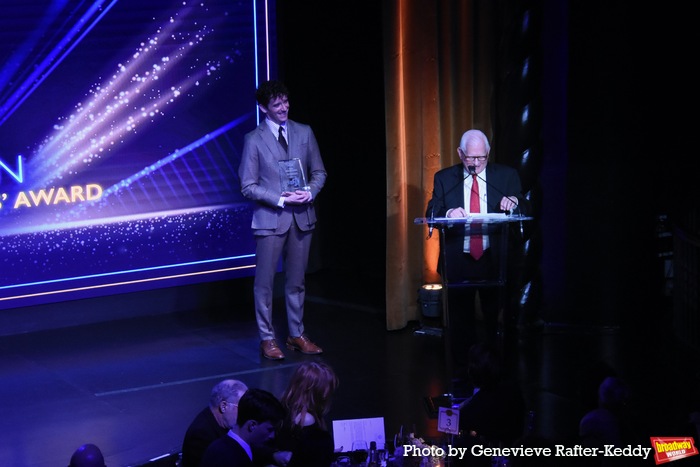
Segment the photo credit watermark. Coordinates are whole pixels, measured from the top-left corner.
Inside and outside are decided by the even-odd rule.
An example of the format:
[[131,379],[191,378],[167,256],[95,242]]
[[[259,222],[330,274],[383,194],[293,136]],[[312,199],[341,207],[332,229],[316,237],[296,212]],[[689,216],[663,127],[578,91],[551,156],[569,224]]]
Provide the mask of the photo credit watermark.
[[662,464],[686,458],[694,455],[698,455],[698,450],[694,443],[693,437],[651,437],[650,440],[655,453],[654,457],[656,465]]
[[516,446],[518,447],[496,448],[479,445],[468,447],[454,447],[448,444],[445,448],[436,446],[419,447],[412,445],[403,445],[403,456],[442,458],[447,457],[461,459],[468,457],[560,457],[564,458],[579,457],[636,457],[642,459],[649,459],[653,449],[649,447],[636,446],[630,445],[623,447],[617,447],[613,445],[606,445],[601,448],[584,447],[580,445],[569,446],[561,445],[555,445],[551,448]]

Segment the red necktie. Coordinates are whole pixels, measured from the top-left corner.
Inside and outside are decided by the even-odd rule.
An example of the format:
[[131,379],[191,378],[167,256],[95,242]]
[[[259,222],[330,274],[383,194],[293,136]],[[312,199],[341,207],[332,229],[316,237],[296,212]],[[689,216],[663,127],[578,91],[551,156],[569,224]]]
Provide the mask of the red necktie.
[[[471,223],[470,226],[471,231],[470,240],[470,253],[473,258],[477,260],[483,255],[483,237],[480,235],[481,227],[475,223]],[[473,176],[473,181],[471,190],[470,205],[470,213],[480,213],[480,206],[479,187],[476,173]]]

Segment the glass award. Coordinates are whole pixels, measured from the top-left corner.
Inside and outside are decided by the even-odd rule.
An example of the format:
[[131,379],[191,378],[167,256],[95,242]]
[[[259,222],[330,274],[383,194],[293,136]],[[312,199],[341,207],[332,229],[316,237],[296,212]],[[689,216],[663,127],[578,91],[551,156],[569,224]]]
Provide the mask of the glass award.
[[279,161],[279,171],[282,189],[282,192],[293,192],[300,190],[309,191],[310,187],[307,182],[300,158],[295,158],[293,159],[283,160]]

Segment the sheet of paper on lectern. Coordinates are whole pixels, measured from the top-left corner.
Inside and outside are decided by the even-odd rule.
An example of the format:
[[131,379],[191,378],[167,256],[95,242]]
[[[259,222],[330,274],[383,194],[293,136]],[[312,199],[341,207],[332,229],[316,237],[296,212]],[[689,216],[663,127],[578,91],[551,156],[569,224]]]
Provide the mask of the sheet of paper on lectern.
[[[453,217],[449,218],[445,217],[437,217],[431,221],[438,222],[448,222],[463,219],[486,220],[504,220],[508,217],[506,213],[470,213],[465,217]],[[430,222],[430,219],[425,220]]]
[[371,441],[375,441],[378,449],[383,449],[385,445],[385,430],[383,417],[378,417],[374,418],[351,419],[341,420],[333,420],[332,424],[335,452],[345,452],[352,451],[352,446],[354,441],[365,441],[369,447]]
[[469,213],[467,217],[467,218],[484,219],[501,219],[506,217],[508,215],[505,213]]

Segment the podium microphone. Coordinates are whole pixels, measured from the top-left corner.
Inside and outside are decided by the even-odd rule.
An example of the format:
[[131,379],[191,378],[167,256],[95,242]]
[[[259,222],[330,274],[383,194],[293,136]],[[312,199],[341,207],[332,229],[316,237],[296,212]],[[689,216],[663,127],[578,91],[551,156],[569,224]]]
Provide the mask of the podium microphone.
[[434,228],[434,206],[431,206],[431,215],[428,223],[429,229],[428,238],[429,240],[432,236]]
[[[471,165],[467,167],[467,169],[470,175],[475,175],[502,196],[508,198],[510,198],[510,196],[506,195],[500,190],[490,183],[485,179],[476,173],[476,167]],[[519,214],[522,215],[519,204],[516,204],[516,208],[519,210]]]
[[[486,180],[478,175],[476,172],[476,166],[468,166],[467,168],[470,175],[475,175],[482,180],[489,186],[491,187],[497,192],[503,196],[509,197],[503,193],[492,184],[491,184]],[[520,233],[522,237],[524,233],[523,223],[521,219],[519,227]],[[519,212],[519,216],[522,217],[522,211],[518,203],[516,206]]]

